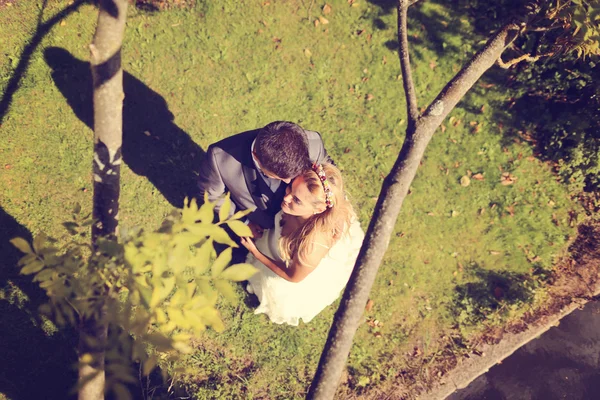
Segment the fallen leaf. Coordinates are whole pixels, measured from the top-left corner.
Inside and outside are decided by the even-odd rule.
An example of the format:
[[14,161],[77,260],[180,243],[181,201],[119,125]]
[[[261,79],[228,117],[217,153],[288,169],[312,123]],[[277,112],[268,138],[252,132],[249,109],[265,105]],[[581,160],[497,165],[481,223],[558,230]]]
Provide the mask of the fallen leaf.
[[374,305],[374,301],[371,299],[369,299],[366,305],[365,310],[368,312],[370,312],[372,309]]
[[370,101],[374,99],[374,95],[370,94],[367,94],[366,99],[368,101]]
[[471,178],[476,180],[483,181],[485,179],[483,175],[484,174],[479,173],[472,175],[472,177]]
[[480,113],[483,113],[485,111],[486,105],[482,105],[482,107],[480,109]]
[[324,25],[329,23],[329,21],[325,18],[321,16],[319,16],[319,21],[322,22],[320,23]]
[[431,60],[429,64],[430,69],[435,70],[435,69],[437,66],[436,62],[435,60]]
[[488,254],[493,255],[500,255],[501,253],[502,252],[492,250],[488,252],[490,253]]
[[324,14],[328,14],[330,13],[332,9],[330,5],[326,4],[325,4],[322,9]]
[[475,126],[479,123],[476,121],[472,121],[468,124],[471,126]]
[[7,164],[3,167],[7,170],[8,170],[12,168],[12,165],[11,164]]
[[319,19],[315,19],[314,22],[315,27],[317,27],[320,23]]
[[460,185],[464,187],[468,187],[470,184],[470,179],[469,177],[465,175],[466,176],[461,177],[460,181]]
[[356,33],[356,35],[360,36],[360,35],[364,33],[366,31],[363,29],[359,30],[357,30]]
[[454,210],[452,210],[451,213],[451,217],[453,218],[457,217],[460,213],[458,211]]
[[501,178],[501,184],[505,186],[508,185],[510,185],[517,181],[517,178],[513,175],[508,172],[503,172]]
[[66,25],[66,21],[64,20],[63,19],[60,23],[60,26],[65,26]]
[[309,58],[312,56],[312,51],[311,53],[310,48],[309,50],[308,48],[304,50],[304,55]]
[[431,216],[435,216],[436,214],[433,212],[428,212],[427,215]]
[[344,150],[345,155],[346,154],[350,152],[352,150],[349,148],[347,146]]
[[511,206],[505,207],[506,212],[507,210],[509,214],[512,218],[515,214],[514,207],[514,205],[509,205]]
[[445,133],[446,129],[446,126],[443,124],[440,125],[442,133]]

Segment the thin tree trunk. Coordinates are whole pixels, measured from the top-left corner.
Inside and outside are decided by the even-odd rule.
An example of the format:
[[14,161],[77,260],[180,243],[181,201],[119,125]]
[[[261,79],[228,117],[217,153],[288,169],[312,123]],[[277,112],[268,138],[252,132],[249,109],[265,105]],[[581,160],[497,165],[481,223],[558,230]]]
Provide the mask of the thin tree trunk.
[[518,36],[518,28],[513,24],[507,24],[491,37],[486,44],[445,87],[422,115],[413,117],[416,100],[413,90],[406,90],[413,87],[406,43],[406,16],[407,0],[399,0],[399,27],[400,59],[404,79],[411,82],[404,82],[407,97],[409,123],[405,140],[398,157],[390,173],[384,180],[377,203],[352,275],[342,297],[341,304],[335,315],[315,376],[306,398],[313,399],[333,399],[364,310],[379,267],[386,251],[399,213],[427,146],[435,131],[450,112],[474,84],[496,61],[509,44]]
[[[121,49],[124,33],[128,0],[100,0],[97,27],[90,49],[93,85],[94,121],[94,150],[93,173],[94,178],[93,217],[96,221],[92,226],[92,245],[96,248],[96,240],[101,237],[115,237],[117,228],[120,185],[120,170],[122,137],[123,73],[121,63]],[[104,306],[101,302],[96,312],[81,318],[80,325],[79,352],[79,400],[104,400],[105,377],[104,368],[104,352],[107,335],[107,325],[103,318]]]

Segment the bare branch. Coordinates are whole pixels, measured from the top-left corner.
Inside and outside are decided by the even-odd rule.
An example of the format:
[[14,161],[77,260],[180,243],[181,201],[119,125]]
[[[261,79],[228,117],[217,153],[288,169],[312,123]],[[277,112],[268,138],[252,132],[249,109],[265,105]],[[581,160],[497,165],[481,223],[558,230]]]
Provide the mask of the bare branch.
[[500,67],[504,69],[508,69],[513,66],[523,61],[532,62],[538,61],[541,57],[549,57],[555,54],[551,52],[552,53],[547,53],[535,56],[528,54],[524,54],[509,61],[504,62],[501,57],[498,58],[497,63]]
[[563,27],[560,25],[556,25],[552,26],[544,27],[532,28],[528,28],[527,31],[532,32],[544,32],[560,28]]
[[409,7],[415,4],[420,1],[422,0],[409,0],[407,7]]
[[407,107],[408,121],[409,131],[413,129],[419,117],[416,94],[411,71],[408,45],[407,30],[407,11],[409,4],[409,0],[399,0],[398,9],[398,29],[399,55]]

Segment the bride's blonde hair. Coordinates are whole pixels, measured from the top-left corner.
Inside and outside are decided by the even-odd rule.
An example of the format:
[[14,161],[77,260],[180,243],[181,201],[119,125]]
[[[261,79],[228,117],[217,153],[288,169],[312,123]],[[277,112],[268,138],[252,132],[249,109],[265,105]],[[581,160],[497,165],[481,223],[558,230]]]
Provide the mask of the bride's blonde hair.
[[[351,222],[355,215],[351,204],[347,199],[344,191],[342,177],[339,169],[328,163],[322,165],[333,195],[333,206],[326,209],[322,212],[312,216],[301,226],[286,236],[282,236],[279,242],[280,252],[284,261],[290,261],[296,253],[299,262],[303,264],[315,245],[315,238],[318,233],[325,233],[329,243],[323,243],[329,247],[348,230]],[[314,196],[313,207],[321,205],[326,207],[324,187],[317,173],[311,169],[301,174],[309,191]]]

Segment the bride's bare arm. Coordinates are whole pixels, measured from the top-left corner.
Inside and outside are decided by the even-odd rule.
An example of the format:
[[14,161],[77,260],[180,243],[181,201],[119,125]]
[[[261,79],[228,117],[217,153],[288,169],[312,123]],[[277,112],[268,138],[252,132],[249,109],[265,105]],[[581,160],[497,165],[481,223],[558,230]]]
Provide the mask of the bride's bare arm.
[[318,245],[314,245],[306,259],[304,264],[299,262],[296,254],[287,267],[283,262],[276,261],[265,255],[257,249],[251,238],[241,238],[241,242],[249,251],[253,256],[280,277],[288,281],[296,283],[305,279],[315,268],[325,256],[330,248]]

